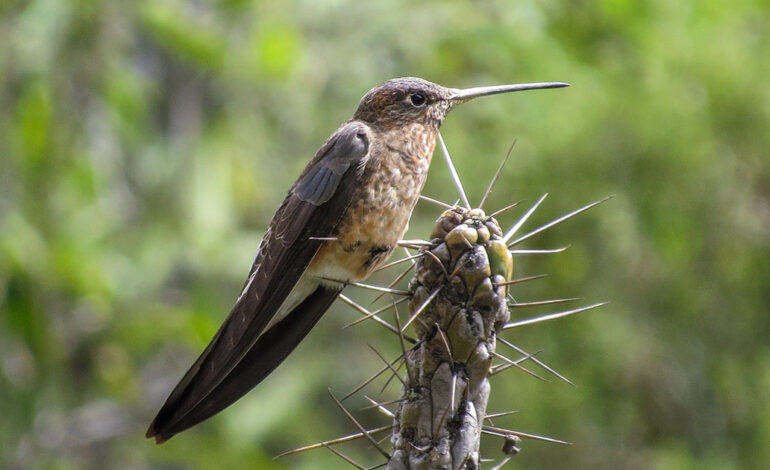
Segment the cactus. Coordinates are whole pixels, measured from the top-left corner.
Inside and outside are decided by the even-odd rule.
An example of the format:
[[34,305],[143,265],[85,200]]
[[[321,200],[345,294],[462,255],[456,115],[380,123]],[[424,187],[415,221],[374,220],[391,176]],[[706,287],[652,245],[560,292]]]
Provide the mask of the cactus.
[[[387,460],[388,470],[471,470],[480,468],[479,444],[482,433],[503,437],[503,458],[493,468],[498,470],[519,451],[520,437],[564,444],[561,440],[484,424],[490,391],[489,376],[514,365],[533,376],[539,376],[520,365],[522,361],[529,360],[557,378],[571,384],[569,380],[541,361],[497,335],[503,330],[560,318],[602,306],[605,302],[510,322],[509,307],[534,307],[576,300],[562,299],[517,303],[507,293],[511,285],[539,278],[543,275],[513,279],[513,255],[558,253],[567,249],[516,249],[517,245],[550,228],[605,201],[608,197],[584,206],[549,222],[517,238],[511,239],[546,198],[544,194],[505,234],[494,217],[518,205],[514,203],[487,216],[481,207],[492,189],[512,149],[512,145],[476,209],[472,209],[443,141],[439,135],[439,142],[464,206],[450,205],[425,196],[420,198],[447,208],[436,221],[429,241],[405,240],[398,243],[405,248],[418,249],[418,253],[384,265],[382,269],[407,261],[414,261],[414,275],[406,292],[391,288],[413,268],[407,269],[387,287],[356,283],[352,285],[385,293],[407,296],[401,300],[409,300],[410,317],[402,326],[396,306],[400,301],[372,312],[341,293],[339,298],[364,316],[348,326],[372,319],[400,337],[403,355],[390,362],[372,348],[386,364],[380,371],[340,400],[330,393],[334,401],[361,432],[284,452],[277,457],[325,447],[358,469],[367,469],[331,446],[366,438]],[[399,400],[390,403],[400,403],[395,413],[382,404],[365,397],[377,408],[392,419],[392,425],[366,430],[341,403],[388,370],[398,376],[397,363],[406,364]],[[523,355],[516,362],[494,351],[498,340]],[[373,435],[391,431],[392,454],[383,448]],[[378,315],[393,308],[396,324],[390,324]],[[418,338],[407,337],[403,331],[412,324]],[[504,363],[492,366],[493,357],[500,358]],[[414,345],[406,350],[406,341]]]
[[392,470],[409,469],[445,469],[478,468],[480,435],[490,391],[488,376],[495,347],[497,330],[509,320],[505,282],[512,278],[513,258],[504,241],[499,224],[480,209],[469,210],[458,207],[446,210],[437,220],[431,236],[431,245],[421,248],[411,285],[410,318],[417,332],[418,344],[406,353],[407,373],[401,395],[404,399],[395,415],[392,438],[394,450],[387,467]]

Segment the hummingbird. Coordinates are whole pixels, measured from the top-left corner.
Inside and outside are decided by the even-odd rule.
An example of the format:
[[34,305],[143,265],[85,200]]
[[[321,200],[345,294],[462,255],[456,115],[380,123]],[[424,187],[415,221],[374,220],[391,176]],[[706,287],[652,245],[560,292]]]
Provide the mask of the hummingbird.
[[239,399],[263,380],[290,354],[329,308],[346,284],[363,280],[389,256],[406,231],[409,219],[426,180],[439,129],[448,113],[456,106],[477,97],[526,90],[567,87],[567,82],[546,82],[490,86],[461,89],[443,87],[420,78],[407,77],[388,80],[372,89],[363,96],[352,118],[338,128],[312,158],[290,189],[274,216],[260,244],[246,281],[231,311],[208,345],[170,394],[145,434],[160,443],[221,411]]

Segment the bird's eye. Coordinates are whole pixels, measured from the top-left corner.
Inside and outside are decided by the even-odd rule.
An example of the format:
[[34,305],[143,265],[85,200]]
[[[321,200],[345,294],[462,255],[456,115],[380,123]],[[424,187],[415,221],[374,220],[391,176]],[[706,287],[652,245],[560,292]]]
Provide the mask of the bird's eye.
[[425,104],[426,100],[425,96],[421,94],[417,93],[415,93],[410,95],[410,99],[411,103],[415,106],[421,106]]

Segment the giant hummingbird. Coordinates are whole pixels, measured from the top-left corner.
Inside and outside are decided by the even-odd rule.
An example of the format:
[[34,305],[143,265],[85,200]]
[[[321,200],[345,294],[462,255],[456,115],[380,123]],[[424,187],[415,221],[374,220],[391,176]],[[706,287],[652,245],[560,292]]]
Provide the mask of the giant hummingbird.
[[532,83],[457,89],[443,87],[419,78],[397,78],[385,82],[365,94],[352,118],[337,129],[309,162],[276,212],[262,240],[244,286],[231,311],[208,345],[171,393],[145,434],[160,443],[223,410],[258,384],[278,366],[308,333],[334,301],[346,284],[363,280],[389,256],[405,233],[410,216],[425,183],[439,128],[450,110],[459,104],[480,96],[524,90],[565,87],[569,85],[561,82]]

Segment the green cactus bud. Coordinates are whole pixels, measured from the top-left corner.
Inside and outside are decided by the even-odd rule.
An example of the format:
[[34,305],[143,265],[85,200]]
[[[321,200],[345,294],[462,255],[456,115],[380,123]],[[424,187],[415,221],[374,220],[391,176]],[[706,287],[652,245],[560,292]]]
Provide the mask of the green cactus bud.
[[511,278],[513,271],[513,258],[505,243],[501,240],[490,240],[486,246],[486,251],[488,255],[492,274],[495,275],[500,275],[507,279]]
[[486,244],[487,241],[491,238],[491,234],[489,228],[485,225],[481,225],[481,226],[477,228],[478,236],[478,243],[481,244]]
[[448,233],[458,225],[460,224],[463,219],[463,216],[457,210],[453,209],[447,209],[436,222],[440,221],[444,232]]
[[[491,275],[489,260],[486,252],[483,247],[477,245],[471,250],[464,253],[457,262],[455,269],[458,269],[458,275],[462,277],[469,292],[473,292],[478,284]],[[463,267],[458,268],[459,264]]]
[[468,215],[475,218],[481,219],[485,219],[486,217],[484,211],[480,208],[475,208],[468,211]]
[[465,224],[459,224],[447,234],[445,240],[451,251],[457,247],[461,247],[465,249],[471,248],[477,241],[478,237],[478,232],[474,229]]

